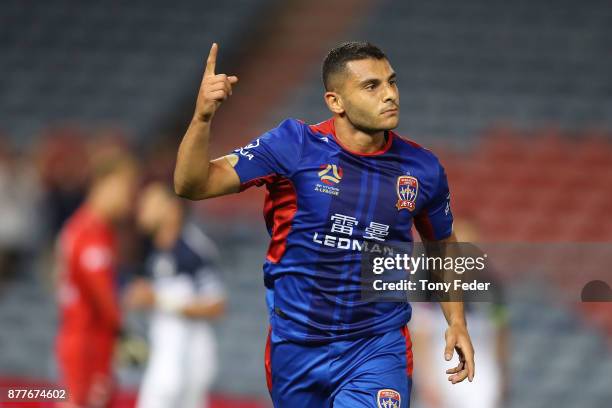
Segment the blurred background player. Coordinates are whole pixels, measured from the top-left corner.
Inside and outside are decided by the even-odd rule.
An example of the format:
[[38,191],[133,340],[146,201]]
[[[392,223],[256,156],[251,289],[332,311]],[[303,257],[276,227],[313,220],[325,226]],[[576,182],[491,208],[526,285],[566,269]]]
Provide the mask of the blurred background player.
[[60,324],[56,347],[62,382],[68,389],[70,407],[104,407],[110,404],[113,391],[112,363],[115,341],[120,328],[121,320],[116,288],[117,268],[117,253],[115,223],[129,216],[137,179],[137,166],[130,156],[120,151],[107,151],[93,159],[90,187],[84,203],[67,221],[61,230],[57,244],[58,288],[57,294],[60,311]]
[[[415,353],[415,368],[421,374],[414,381],[417,397],[416,408],[498,408],[506,406],[509,383],[508,361],[509,326],[506,308],[500,293],[496,293],[493,302],[466,302],[465,312],[469,323],[471,339],[477,351],[478,377],[468,388],[463,384],[458,384],[452,387],[447,383],[446,376],[441,374],[449,367],[437,351],[441,344],[440,340],[445,330],[445,319],[439,319],[438,306],[432,303],[413,302],[413,318],[409,325],[413,334],[413,346]],[[479,235],[475,226],[464,220],[459,220],[453,223],[459,242],[474,243],[479,242]]]
[[150,330],[151,354],[140,391],[137,406],[141,408],[201,408],[208,405],[207,393],[216,372],[216,344],[213,331],[208,322],[222,315],[225,305],[224,290],[217,276],[215,260],[218,256],[214,245],[186,214],[182,203],[163,184],[153,183],[146,187],[138,204],[138,223],[140,228],[151,237],[154,250],[148,263],[152,284],[146,279],[137,279],[127,292],[126,303],[133,308],[153,308],[154,314]]

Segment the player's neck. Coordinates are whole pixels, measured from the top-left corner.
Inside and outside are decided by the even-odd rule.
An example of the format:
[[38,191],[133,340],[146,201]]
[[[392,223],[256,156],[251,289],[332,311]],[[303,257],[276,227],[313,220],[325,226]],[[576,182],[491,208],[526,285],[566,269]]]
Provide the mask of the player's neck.
[[112,208],[108,204],[108,200],[105,199],[104,195],[95,189],[90,192],[90,193],[86,201],[86,205],[90,212],[94,214],[97,217],[108,223],[113,222],[115,217]]
[[155,234],[154,241],[157,248],[164,250],[169,250],[174,246],[179,237],[182,228],[183,222],[182,212],[178,206],[172,206],[164,218],[160,227]]
[[334,122],[335,134],[339,142],[346,150],[360,154],[371,154],[376,152],[382,150],[386,143],[385,136],[385,131],[380,131],[373,133],[369,133],[354,127],[348,120],[340,118],[335,118]]

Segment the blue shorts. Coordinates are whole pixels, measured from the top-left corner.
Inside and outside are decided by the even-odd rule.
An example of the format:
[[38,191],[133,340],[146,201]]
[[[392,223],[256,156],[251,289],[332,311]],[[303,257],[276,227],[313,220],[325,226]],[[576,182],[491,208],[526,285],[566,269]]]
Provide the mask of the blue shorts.
[[410,394],[412,382],[412,356],[410,335],[407,326],[384,334],[352,340],[337,341],[326,344],[309,345],[291,342],[269,332],[265,357],[268,386],[275,408],[370,408],[374,407],[387,408],[408,408],[410,404]]

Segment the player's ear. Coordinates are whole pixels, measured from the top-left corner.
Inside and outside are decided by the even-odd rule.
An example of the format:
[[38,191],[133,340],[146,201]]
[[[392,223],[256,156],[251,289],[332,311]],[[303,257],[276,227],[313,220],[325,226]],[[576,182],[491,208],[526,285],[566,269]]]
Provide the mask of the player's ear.
[[324,95],[325,101],[328,107],[333,113],[340,114],[344,113],[343,103],[341,97],[338,93],[330,91],[326,91]]

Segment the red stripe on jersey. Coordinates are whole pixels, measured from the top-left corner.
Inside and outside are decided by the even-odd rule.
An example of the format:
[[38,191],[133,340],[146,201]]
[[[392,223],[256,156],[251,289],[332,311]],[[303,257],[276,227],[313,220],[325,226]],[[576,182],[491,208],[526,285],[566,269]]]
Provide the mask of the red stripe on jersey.
[[335,133],[335,129],[333,123],[333,119],[329,119],[327,120],[319,123],[315,125],[309,125],[309,127],[312,131],[324,134],[325,135],[334,135]]
[[417,230],[421,235],[424,238],[428,240],[435,240],[435,234],[434,229],[429,216],[427,209],[423,209],[418,215],[414,217],[414,224]]
[[266,377],[267,387],[270,394],[272,393],[272,379],[271,356],[271,327],[269,327],[266,343],[265,350],[265,354],[264,358]]
[[406,349],[407,375],[412,379],[413,371],[413,359],[412,344],[410,332],[408,326],[404,325],[400,330],[405,339],[406,345]]
[[264,208],[264,216],[268,230],[271,231],[271,239],[267,255],[267,259],[274,263],[278,263],[282,257],[286,249],[286,240],[291,228],[294,216],[297,210],[297,195],[294,187],[291,181],[284,177],[279,176],[272,182],[267,184],[267,190]]
[[241,192],[253,186],[255,186],[259,187],[265,184],[269,184],[273,182],[275,180],[277,176],[274,174],[270,174],[268,175],[256,178],[247,182],[241,184],[240,187],[240,192]]

